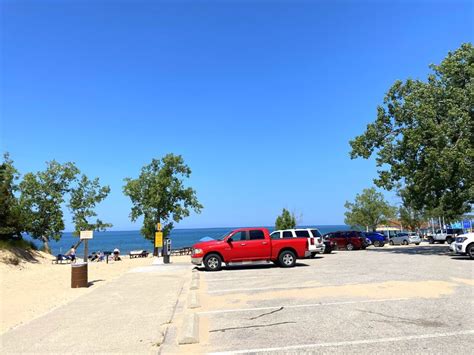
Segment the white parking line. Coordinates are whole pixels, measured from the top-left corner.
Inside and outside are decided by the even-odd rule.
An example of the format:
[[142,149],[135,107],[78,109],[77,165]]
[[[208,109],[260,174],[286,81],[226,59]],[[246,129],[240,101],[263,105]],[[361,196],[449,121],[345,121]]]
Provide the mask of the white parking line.
[[[329,287],[340,286],[342,285],[332,284],[330,285],[325,285],[303,286],[274,286],[255,288],[242,288],[226,289],[220,290],[208,291],[208,294],[229,293],[230,292],[239,292],[262,291],[268,290],[295,289],[307,289],[312,288]],[[345,286],[350,285],[356,285],[359,283],[344,283],[343,285]]]
[[401,301],[410,300],[410,298],[393,298],[391,299],[363,300],[361,301],[343,301],[339,302],[319,303],[308,304],[290,305],[283,305],[263,307],[250,308],[236,309],[227,309],[221,310],[207,311],[197,312],[201,315],[204,315],[226,313],[244,312],[251,311],[255,311],[270,310],[282,308],[294,308],[317,307],[325,306],[344,305],[358,304],[369,303],[375,303],[395,301]]
[[447,337],[465,335],[474,335],[474,330],[466,330],[464,331],[452,332],[407,336],[394,337],[375,339],[367,339],[351,341],[333,342],[298,345],[281,347],[253,349],[239,350],[235,351],[219,352],[209,353],[214,355],[256,353],[261,352],[269,352],[293,350],[308,349],[312,348],[329,347],[345,346],[367,344],[372,344],[390,342],[394,342],[411,340],[428,339],[442,337]]

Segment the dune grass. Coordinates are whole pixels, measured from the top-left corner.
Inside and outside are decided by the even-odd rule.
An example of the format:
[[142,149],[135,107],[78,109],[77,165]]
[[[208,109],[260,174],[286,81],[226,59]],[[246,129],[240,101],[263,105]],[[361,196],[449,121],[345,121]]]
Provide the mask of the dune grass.
[[23,239],[15,238],[11,239],[4,239],[0,240],[0,249],[9,250],[13,249],[14,248],[18,248],[28,250],[38,250],[38,248],[32,241],[28,241]]

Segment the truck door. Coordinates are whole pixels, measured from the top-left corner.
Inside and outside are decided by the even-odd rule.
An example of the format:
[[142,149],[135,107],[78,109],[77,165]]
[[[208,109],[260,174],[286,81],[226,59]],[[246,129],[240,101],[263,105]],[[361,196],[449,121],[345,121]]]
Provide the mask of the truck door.
[[231,249],[231,256],[230,261],[261,260],[268,260],[271,254],[271,245],[269,240],[265,238],[265,233],[261,230],[250,230],[248,231],[241,231],[236,233],[232,236]]
[[248,256],[249,260],[266,260],[270,258],[271,254],[271,245],[269,240],[265,238],[265,234],[262,230],[255,229],[257,230],[248,230],[249,239],[247,242],[247,251],[246,255]]

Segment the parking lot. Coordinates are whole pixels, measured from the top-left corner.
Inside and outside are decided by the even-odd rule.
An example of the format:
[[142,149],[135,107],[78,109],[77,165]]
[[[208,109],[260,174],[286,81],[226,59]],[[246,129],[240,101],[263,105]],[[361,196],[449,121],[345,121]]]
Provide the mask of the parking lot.
[[364,353],[368,352],[413,353],[427,352],[434,353],[471,353],[474,337],[474,262],[467,258],[450,255],[446,245],[409,246],[370,248],[364,251],[342,251],[312,259],[301,260],[295,268],[285,269],[271,265],[232,267],[219,272],[200,272],[200,286],[198,291],[201,307],[195,310],[200,316],[199,344],[181,345],[179,350],[194,352],[217,352],[248,353],[271,352],[317,352]]

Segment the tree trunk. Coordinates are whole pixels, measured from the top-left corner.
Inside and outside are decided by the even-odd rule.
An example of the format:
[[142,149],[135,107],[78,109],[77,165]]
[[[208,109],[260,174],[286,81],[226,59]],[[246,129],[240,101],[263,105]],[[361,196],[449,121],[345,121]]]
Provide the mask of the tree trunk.
[[43,244],[44,242],[43,246],[44,252],[51,254],[51,250],[49,245],[49,241],[47,237],[43,237],[42,240],[43,238]]

